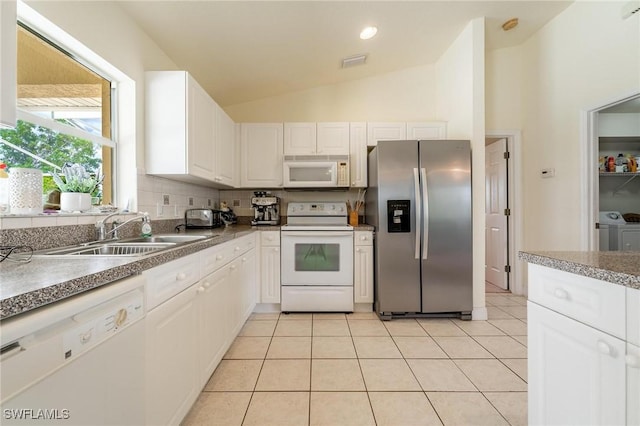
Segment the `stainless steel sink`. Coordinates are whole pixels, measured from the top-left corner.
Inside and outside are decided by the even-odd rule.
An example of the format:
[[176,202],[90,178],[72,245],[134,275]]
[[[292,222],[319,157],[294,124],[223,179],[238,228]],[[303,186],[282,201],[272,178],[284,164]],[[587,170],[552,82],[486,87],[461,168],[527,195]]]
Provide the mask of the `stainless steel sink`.
[[208,237],[201,235],[159,235],[155,236],[135,238],[123,240],[123,242],[140,243],[148,244],[149,243],[175,243],[179,244],[183,243],[192,242],[204,239]]
[[200,240],[207,238],[206,236],[198,235],[159,235],[150,237],[140,237],[121,240],[99,241],[68,247],[45,250],[34,253],[34,256],[140,256],[152,253],[157,251]]

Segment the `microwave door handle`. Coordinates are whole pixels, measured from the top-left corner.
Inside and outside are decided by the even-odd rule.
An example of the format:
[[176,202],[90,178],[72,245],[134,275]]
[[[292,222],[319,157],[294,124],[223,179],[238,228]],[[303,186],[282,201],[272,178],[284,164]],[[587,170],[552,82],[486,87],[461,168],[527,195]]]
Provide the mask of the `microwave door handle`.
[[428,244],[429,222],[429,205],[428,188],[425,168],[421,168],[422,196],[422,203],[421,208],[424,212],[423,229],[423,248],[422,259],[426,261],[428,254]]
[[420,259],[420,251],[421,229],[420,225],[422,217],[422,207],[420,199],[421,196],[420,191],[420,187],[418,167],[413,169],[414,177],[415,203],[416,230],[415,243],[415,259]]

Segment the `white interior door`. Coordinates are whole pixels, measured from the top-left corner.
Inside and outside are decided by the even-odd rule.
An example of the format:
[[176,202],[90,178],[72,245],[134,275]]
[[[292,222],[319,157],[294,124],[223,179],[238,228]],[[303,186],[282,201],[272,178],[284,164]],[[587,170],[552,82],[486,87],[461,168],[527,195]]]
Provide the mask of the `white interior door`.
[[486,249],[485,278],[487,282],[503,289],[508,289],[508,282],[506,268],[508,264],[508,218],[506,214],[507,204],[507,161],[504,155],[507,151],[506,139],[501,139],[486,146],[485,155],[485,165],[486,205],[485,209],[486,219]]

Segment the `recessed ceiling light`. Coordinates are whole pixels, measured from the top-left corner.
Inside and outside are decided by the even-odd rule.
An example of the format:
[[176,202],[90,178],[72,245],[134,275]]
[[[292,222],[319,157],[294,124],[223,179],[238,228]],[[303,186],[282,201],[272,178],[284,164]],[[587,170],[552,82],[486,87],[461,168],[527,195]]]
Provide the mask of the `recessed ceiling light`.
[[376,35],[377,31],[377,27],[373,26],[370,26],[363,29],[360,34],[360,38],[364,40],[366,40],[370,39]]

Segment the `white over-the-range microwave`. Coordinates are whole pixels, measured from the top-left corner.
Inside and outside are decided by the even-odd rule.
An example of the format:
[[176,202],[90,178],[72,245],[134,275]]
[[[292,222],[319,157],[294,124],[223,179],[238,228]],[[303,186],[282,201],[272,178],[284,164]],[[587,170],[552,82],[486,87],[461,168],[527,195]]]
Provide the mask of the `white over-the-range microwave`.
[[346,155],[321,156],[313,155],[297,155],[295,156],[285,156],[283,164],[283,180],[285,188],[349,188],[349,157]]

